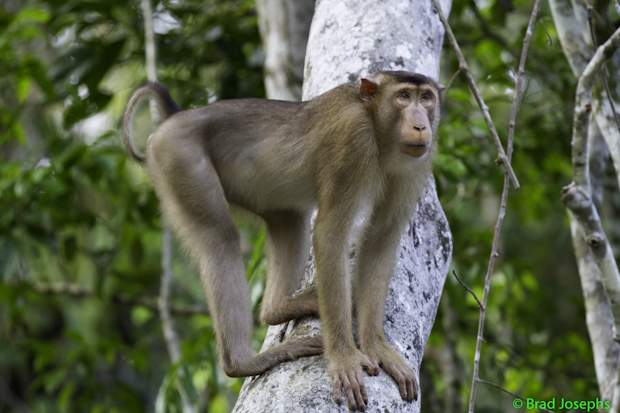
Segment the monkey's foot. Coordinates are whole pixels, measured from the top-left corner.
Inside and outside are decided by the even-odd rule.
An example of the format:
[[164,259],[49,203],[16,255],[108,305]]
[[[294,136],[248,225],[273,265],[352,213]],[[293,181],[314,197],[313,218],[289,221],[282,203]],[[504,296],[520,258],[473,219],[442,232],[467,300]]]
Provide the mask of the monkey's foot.
[[[228,353],[227,357],[220,357],[220,363],[226,374],[230,377],[248,377],[262,374],[266,371],[283,362],[292,360],[302,357],[318,355],[323,353],[323,342],[322,337],[308,337],[304,338],[287,340],[270,348],[263,352],[256,354],[251,354],[251,349],[248,347],[243,358],[243,353],[237,354],[232,358]],[[227,359],[233,361],[227,363]]]
[[262,322],[269,325],[276,325],[303,317],[318,315],[319,311],[318,301],[318,297],[315,287],[310,288],[295,296],[289,297],[270,307],[263,307],[260,317]]
[[304,316],[315,316],[319,314],[318,294],[317,290],[315,286],[311,286],[306,289],[300,293],[292,297],[288,300],[291,306],[300,308]]
[[347,395],[349,409],[353,411],[359,410],[364,412],[368,399],[363,378],[362,367],[368,368],[372,365],[371,360],[358,350],[354,348],[344,353],[330,355],[328,364],[329,372],[334,381],[334,394],[336,403],[342,404],[342,388],[343,386]]
[[[384,342],[371,346],[362,346],[362,351],[365,353],[375,366],[380,366],[395,380],[398,385],[401,397],[409,402],[417,400],[418,396],[419,387],[415,372],[412,368],[408,366],[400,354],[398,354],[388,343]],[[372,376],[378,374],[378,368],[374,371],[368,370],[367,373]]]
[[304,337],[306,338],[292,339],[285,341],[277,346],[273,347],[273,349],[278,349],[286,353],[288,361],[301,357],[304,357],[322,354],[324,350],[322,337]]

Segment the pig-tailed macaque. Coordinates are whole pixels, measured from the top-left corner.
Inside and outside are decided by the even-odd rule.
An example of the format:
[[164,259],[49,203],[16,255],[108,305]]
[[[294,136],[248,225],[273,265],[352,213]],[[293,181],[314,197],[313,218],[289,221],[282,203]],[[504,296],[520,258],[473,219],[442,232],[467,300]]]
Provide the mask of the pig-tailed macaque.
[[[137,89],[129,101],[124,123],[124,140],[131,157],[146,164],[162,206],[165,218],[198,266],[216,334],[221,367],[231,377],[258,375],[286,360],[325,353],[337,403],[341,404],[343,386],[351,409],[365,410],[368,399],[362,374],[378,375],[380,366],[396,381],[402,397],[410,402],[419,396],[415,372],[385,340],[383,321],[386,294],[395,263],[397,247],[431,171],[436,147],[435,136],[438,128],[442,86],[421,74],[386,71],[355,84],[343,84],[307,102],[290,102],[253,99],[225,100],[195,109],[182,111],[162,84],[149,83]],[[271,326],[302,317],[320,314],[324,337],[290,339],[257,355],[250,347],[252,323],[250,296],[240,251],[239,234],[229,210],[229,203],[240,206],[265,219],[268,237],[268,271],[260,319]],[[167,118],[148,138],[145,156],[137,152],[131,133],[132,117],[138,101],[145,96],[153,96]],[[296,295],[309,251],[311,213],[318,207],[312,240],[316,259],[317,288]],[[357,262],[352,272],[348,267],[353,222],[363,207],[369,207],[365,226],[357,243]],[[358,346],[351,327],[354,308],[358,322]]]

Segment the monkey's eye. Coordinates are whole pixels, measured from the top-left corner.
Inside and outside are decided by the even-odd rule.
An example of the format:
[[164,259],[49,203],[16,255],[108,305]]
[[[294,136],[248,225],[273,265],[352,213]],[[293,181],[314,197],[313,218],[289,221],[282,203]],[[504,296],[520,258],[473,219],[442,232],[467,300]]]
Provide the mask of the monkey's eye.
[[399,97],[404,100],[409,100],[410,98],[410,94],[405,92],[401,93]]
[[427,101],[431,100],[431,95],[427,93],[425,93],[421,95],[421,99],[425,101]]

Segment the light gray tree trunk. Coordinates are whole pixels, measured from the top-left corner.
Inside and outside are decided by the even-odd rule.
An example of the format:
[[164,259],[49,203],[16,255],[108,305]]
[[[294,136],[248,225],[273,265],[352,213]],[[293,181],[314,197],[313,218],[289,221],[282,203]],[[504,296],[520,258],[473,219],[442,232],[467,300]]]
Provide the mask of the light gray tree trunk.
[[[585,241],[583,229],[573,214],[569,213],[574,248],[584,297],[586,312],[586,321],[592,345],[596,373],[601,399],[611,401],[620,397],[617,393],[618,383],[618,367],[620,352],[620,346],[614,340],[612,327],[613,323],[612,311],[605,290],[601,272],[588,245]],[[604,174],[601,170],[605,167],[595,164],[604,160],[600,158],[602,152],[610,153],[618,180],[620,183],[620,134],[614,121],[609,102],[602,87],[592,93],[594,114],[590,126],[590,163],[592,167],[590,176],[594,201],[599,208],[603,195],[601,187]],[[564,0],[550,0],[551,9],[561,45],[575,76],[580,77],[594,53],[586,19],[586,10],[579,2]],[[597,142],[597,137],[600,133],[606,143]],[[607,146],[609,151],[598,148],[602,144]],[[613,58],[620,60],[617,53]]]
[[315,0],[256,0],[256,6],[260,31],[265,57],[264,61],[265,85],[268,98],[282,100],[297,101],[301,100],[301,90],[303,78],[303,69],[310,26],[313,15]]
[[[421,73],[437,80],[439,72],[439,61],[443,38],[443,28],[431,2],[427,0],[383,0],[379,3],[360,0],[319,0],[317,4],[311,28],[305,66],[304,100],[310,99],[342,83],[359,81],[361,76],[370,76],[380,70],[404,70]],[[385,306],[384,328],[388,342],[418,371],[426,343],[432,327],[452,254],[452,239],[445,216],[437,199],[434,180],[431,176],[426,191],[421,198],[413,221],[402,236],[396,263]],[[325,359],[321,356],[315,356],[281,364],[262,375],[246,379],[233,412],[268,412],[273,413],[304,412],[348,412],[346,400],[341,407],[334,402],[332,379],[327,374]],[[411,404],[402,400],[395,381],[383,371],[379,376],[364,378],[369,399],[367,411],[420,412],[420,398]],[[288,338],[320,334],[320,324],[317,319],[301,320],[270,328],[262,350]],[[304,286],[314,282],[315,269],[312,253],[306,268]],[[447,12],[451,5],[450,0],[443,0],[442,7]]]

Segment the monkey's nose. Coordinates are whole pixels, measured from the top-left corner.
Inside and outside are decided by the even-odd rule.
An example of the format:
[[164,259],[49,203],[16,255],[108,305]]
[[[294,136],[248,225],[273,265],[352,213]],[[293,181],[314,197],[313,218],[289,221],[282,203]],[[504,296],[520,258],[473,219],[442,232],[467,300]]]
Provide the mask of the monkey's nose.
[[415,124],[414,129],[421,132],[422,131],[426,129],[426,126],[424,125],[416,125]]

